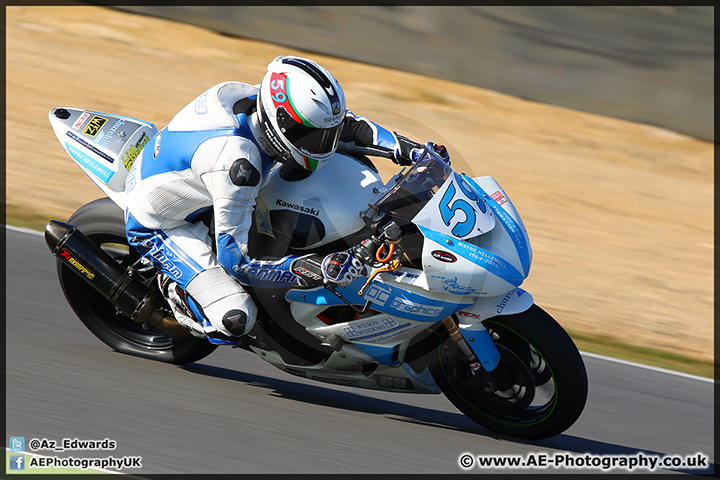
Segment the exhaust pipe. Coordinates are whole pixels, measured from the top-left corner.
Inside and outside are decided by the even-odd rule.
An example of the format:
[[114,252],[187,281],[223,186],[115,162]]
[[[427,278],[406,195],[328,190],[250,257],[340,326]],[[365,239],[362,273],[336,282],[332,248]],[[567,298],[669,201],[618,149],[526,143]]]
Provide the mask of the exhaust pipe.
[[183,336],[192,336],[186,328],[182,326],[172,317],[166,315],[159,310],[158,302],[152,291],[141,282],[131,276],[132,272],[127,270],[108,254],[96,245],[74,226],[52,219],[45,228],[45,241],[53,255],[60,259],[73,271],[113,304],[124,314],[136,322],[147,323],[171,334]]

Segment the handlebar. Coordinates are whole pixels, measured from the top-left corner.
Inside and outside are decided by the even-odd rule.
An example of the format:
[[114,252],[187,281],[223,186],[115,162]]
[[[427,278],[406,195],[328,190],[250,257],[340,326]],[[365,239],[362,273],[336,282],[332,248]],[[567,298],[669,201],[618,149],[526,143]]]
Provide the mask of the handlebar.
[[352,142],[339,142],[337,149],[340,153],[355,153],[370,156],[382,157],[392,159],[394,158],[394,151],[380,147],[372,146],[360,146],[356,145]]

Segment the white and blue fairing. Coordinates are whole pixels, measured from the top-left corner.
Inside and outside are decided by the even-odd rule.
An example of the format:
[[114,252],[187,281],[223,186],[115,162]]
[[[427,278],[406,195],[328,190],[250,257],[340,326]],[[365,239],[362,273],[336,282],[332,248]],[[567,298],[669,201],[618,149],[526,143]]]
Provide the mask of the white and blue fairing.
[[[290,302],[294,318],[310,332],[321,338],[336,335],[359,348],[381,364],[394,365],[402,360],[401,351],[419,331],[452,314],[459,314],[461,332],[467,337],[478,339],[471,346],[486,367],[491,370],[497,362],[499,355],[481,321],[496,315],[518,313],[532,306],[532,296],[519,288],[529,272],[532,254],[526,231],[515,209],[505,193],[491,177],[469,178],[457,173],[436,158],[426,157],[417,162],[404,176],[393,178],[370,207],[416,225],[423,236],[421,269],[401,267],[394,272],[380,274],[364,289],[362,297],[358,294],[368,277],[361,277],[346,288],[338,290],[344,300],[324,288],[289,291],[286,297]],[[328,307],[345,305],[345,301],[370,308],[378,314],[349,322],[328,325],[320,321],[318,316]]]

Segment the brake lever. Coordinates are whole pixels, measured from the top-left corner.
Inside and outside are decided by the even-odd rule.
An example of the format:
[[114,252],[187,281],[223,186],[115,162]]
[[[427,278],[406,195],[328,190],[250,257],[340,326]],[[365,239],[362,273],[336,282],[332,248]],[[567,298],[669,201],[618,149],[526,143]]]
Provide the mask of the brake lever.
[[381,273],[390,272],[394,271],[398,269],[400,265],[400,261],[397,259],[393,259],[389,264],[379,268],[374,271],[369,277],[365,284],[361,288],[358,292],[358,296],[362,296],[365,289],[374,279],[378,275]]

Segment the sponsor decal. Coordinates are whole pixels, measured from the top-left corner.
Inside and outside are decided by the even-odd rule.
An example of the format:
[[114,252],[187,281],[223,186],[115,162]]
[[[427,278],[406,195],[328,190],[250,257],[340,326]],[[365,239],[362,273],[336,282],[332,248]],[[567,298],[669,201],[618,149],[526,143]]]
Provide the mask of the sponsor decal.
[[432,317],[438,316],[442,313],[443,309],[442,307],[420,304],[404,298],[396,297],[391,304],[391,308],[399,311],[405,314],[410,314],[419,316]]
[[348,386],[357,387],[360,383],[356,380],[339,379],[324,377],[312,376],[311,379],[327,383],[344,386]]
[[376,284],[371,284],[368,288],[363,298],[379,305],[384,306],[387,301],[392,293],[392,288],[383,286]]
[[298,284],[298,280],[295,274],[290,271],[282,269],[275,269],[255,267],[244,266],[239,268],[239,274],[245,277],[249,280],[264,281],[275,283]]
[[450,279],[446,279],[443,284],[443,288],[447,291],[452,294],[459,295],[465,295],[480,294],[483,293],[471,287],[469,287],[459,284],[457,277]]
[[507,202],[507,198],[499,191],[495,191],[491,196],[492,199],[495,200],[498,205],[501,205]]
[[111,179],[114,174],[114,172],[97,162],[89,156],[66,142],[65,146],[72,157],[86,168],[94,175],[102,181],[106,183]]
[[95,140],[94,143],[105,147],[109,147],[110,142],[118,128],[119,128],[127,122],[123,119],[118,119],[112,127],[106,132],[100,132],[100,133]]
[[90,114],[86,112],[83,112],[72,127],[73,129],[78,130],[79,130],[84,123],[90,116]]
[[145,144],[150,140],[144,131],[141,136],[137,142],[133,145],[132,145],[123,153],[121,157],[124,165],[129,172]]
[[165,267],[167,271],[177,279],[181,278],[183,274],[182,270],[173,263],[166,255],[157,245],[153,243],[150,252],[150,254],[154,259]]
[[319,216],[319,209],[316,209],[295,204],[290,203],[285,201],[281,199],[276,199],[276,206],[281,206],[281,207],[309,214],[315,216]]
[[367,342],[372,344],[377,343],[384,342],[398,336],[406,333],[415,329],[424,326],[421,324],[415,324],[408,323],[398,326],[397,328],[381,334],[381,336],[368,340]]
[[516,288],[512,290],[511,290],[506,294],[498,305],[495,306],[497,307],[496,311],[498,314],[502,313],[502,312],[510,299],[515,293],[518,289]]
[[270,218],[269,211],[266,206],[262,199],[258,198],[256,201],[255,215],[255,219],[258,231],[258,232],[269,236],[274,237],[274,235]]
[[473,313],[464,311],[460,311],[456,314],[460,316],[467,317],[477,319],[482,319],[480,315]]
[[65,134],[74,140],[78,143],[97,155],[103,159],[108,161],[110,163],[114,163],[114,158],[111,157],[77,135],[70,131]]
[[385,375],[374,376],[379,387],[388,388],[407,390],[414,390],[414,385],[405,378],[396,377]]
[[439,250],[435,250],[431,252],[431,256],[437,260],[447,263],[453,263],[457,261],[457,258],[451,253],[444,251]]
[[162,134],[158,133],[155,138],[154,148],[153,153],[153,158],[156,158],[159,154],[160,150],[160,146]]
[[322,280],[322,276],[316,273],[311,271],[305,267],[301,266],[299,266],[295,268],[294,267],[293,272],[297,275],[299,275],[310,278],[317,281]]
[[195,112],[198,114],[206,114],[207,112],[207,93],[203,93],[196,99],[195,104]]
[[399,277],[397,278],[400,279],[405,278],[412,279],[416,279],[420,277],[418,274],[415,274],[407,272],[397,271],[398,270],[390,272],[385,272],[393,276]]
[[349,339],[356,339],[360,337],[373,336],[399,326],[397,322],[390,317],[380,319],[376,319],[351,325],[342,329]]
[[69,251],[63,250],[60,254],[64,259],[90,280],[94,279],[95,274],[93,273],[75,259]]
[[128,193],[132,191],[135,187],[136,186],[137,178],[134,171],[131,170],[127,179],[126,183],[125,192]]
[[82,133],[90,136],[95,137],[108,120],[103,117],[95,115],[88,123],[82,131]]

